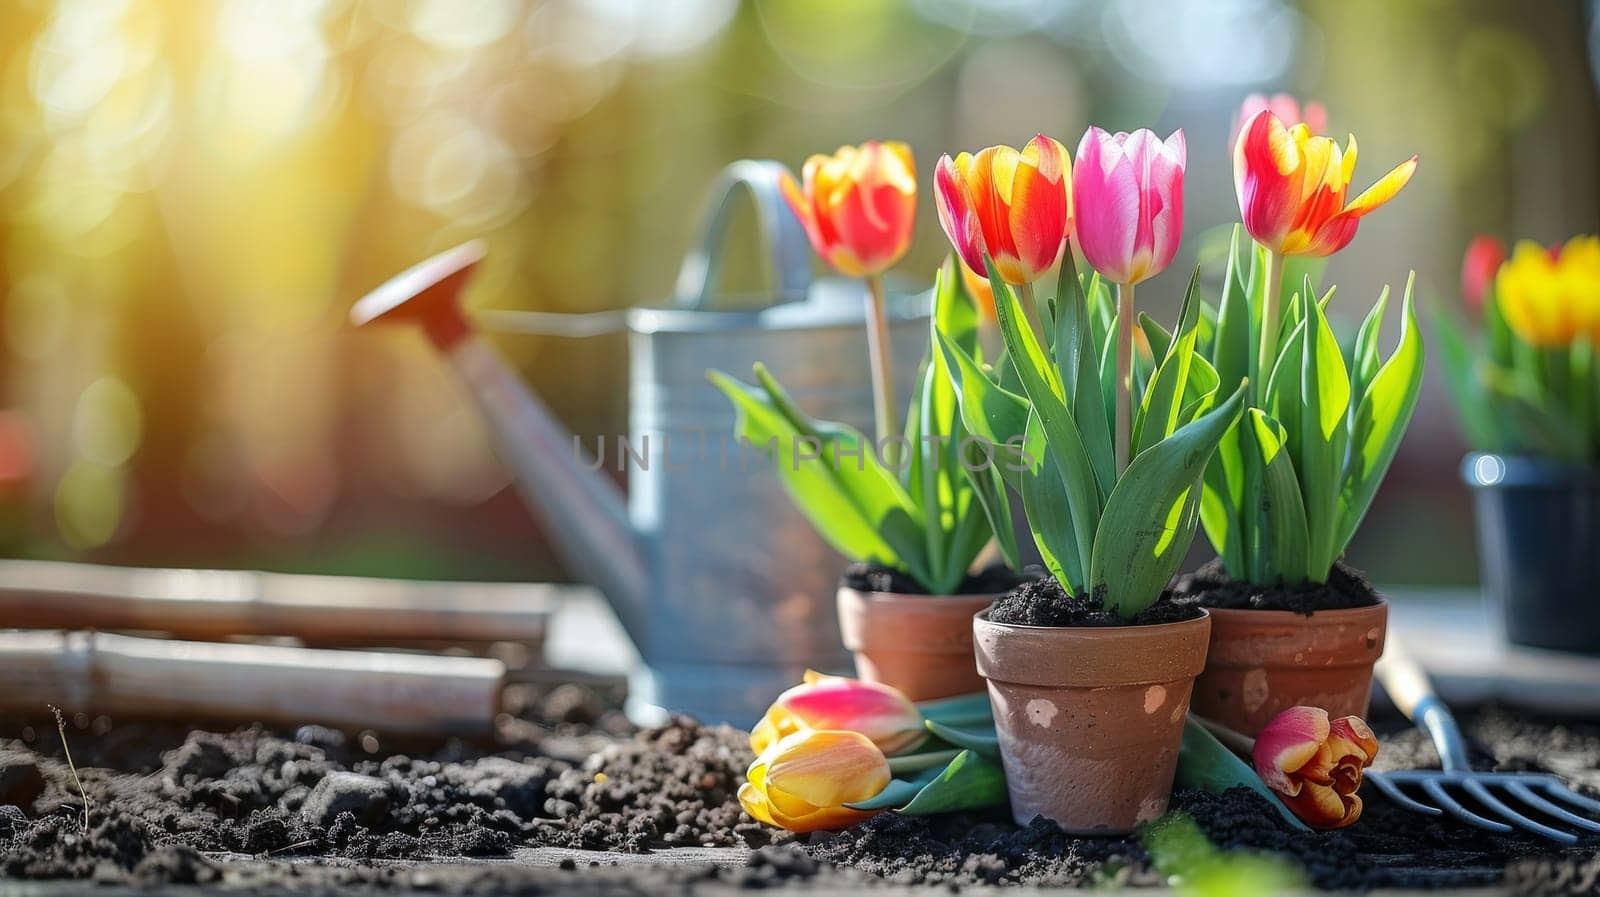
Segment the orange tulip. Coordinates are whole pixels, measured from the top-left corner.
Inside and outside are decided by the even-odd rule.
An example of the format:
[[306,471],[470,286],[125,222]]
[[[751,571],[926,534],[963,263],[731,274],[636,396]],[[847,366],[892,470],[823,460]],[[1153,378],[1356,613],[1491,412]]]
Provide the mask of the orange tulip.
[[985,252],[991,257],[1002,278],[1013,284],[1031,283],[1057,262],[1072,230],[1071,161],[1063,144],[1041,134],[1033,138],[1020,152],[1010,146],[991,146],[976,154],[962,153],[955,157],[941,156],[935,171],[936,201],[940,222],[963,262],[975,272],[986,273]]
[[834,268],[847,276],[866,277],[879,275],[904,257],[911,244],[914,225],[917,187],[912,153],[906,143],[869,141],[858,147],[842,146],[833,156],[813,155],[804,162],[801,185],[786,173],[781,182],[782,193],[807,233],[814,250]]
[[752,731],[751,745],[756,754],[761,754],[778,741],[794,733],[810,730],[847,730],[862,734],[884,754],[893,755],[920,744],[928,735],[922,716],[913,703],[897,690],[886,685],[807,671],[803,683],[782,693]]
[[1247,123],[1233,148],[1236,189],[1244,224],[1257,243],[1280,255],[1328,256],[1347,245],[1355,237],[1359,219],[1387,203],[1406,185],[1417,167],[1418,156],[1403,162],[1352,201],[1345,202],[1357,159],[1357,142],[1352,134],[1343,152],[1332,138],[1314,135],[1305,123],[1289,127],[1269,109],[1262,109]]
[[853,810],[843,804],[867,800],[882,791],[890,782],[891,772],[884,754],[864,735],[852,731],[802,730],[784,737],[762,752],[747,771],[747,780],[737,791],[741,805],[752,818],[796,832],[839,829],[854,825],[874,815],[874,811]]
[[1358,792],[1365,767],[1370,766],[1378,751],[1378,744],[1368,725],[1359,717],[1349,716],[1331,721],[1325,709],[1298,705],[1279,713],[1258,735],[1252,752],[1255,770],[1295,815],[1312,827],[1325,829],[1342,828],[1357,822],[1363,810]]

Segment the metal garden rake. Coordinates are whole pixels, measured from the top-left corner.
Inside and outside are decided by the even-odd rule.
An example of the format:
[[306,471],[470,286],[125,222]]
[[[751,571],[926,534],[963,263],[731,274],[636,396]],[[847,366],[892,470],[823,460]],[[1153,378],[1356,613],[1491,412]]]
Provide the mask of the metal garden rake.
[[[1564,844],[1576,843],[1578,834],[1529,817],[1528,811],[1589,833],[1600,833],[1600,823],[1578,814],[1574,809],[1600,814],[1600,802],[1576,793],[1554,774],[1474,771],[1470,766],[1460,729],[1422,669],[1402,648],[1392,634],[1375,672],[1392,700],[1410,720],[1429,734],[1441,759],[1442,770],[1419,770],[1381,773],[1368,771],[1367,776],[1387,798],[1404,808],[1436,817],[1445,813],[1477,827],[1505,834],[1519,828]],[[1467,808],[1456,795],[1467,796],[1483,813]],[[1414,788],[1433,803],[1425,803],[1405,793]]]

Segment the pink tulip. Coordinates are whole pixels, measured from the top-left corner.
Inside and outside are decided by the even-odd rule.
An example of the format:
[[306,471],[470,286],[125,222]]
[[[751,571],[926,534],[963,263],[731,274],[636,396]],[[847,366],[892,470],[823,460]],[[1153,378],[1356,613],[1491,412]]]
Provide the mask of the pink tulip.
[[922,715],[906,696],[890,686],[807,671],[804,683],[782,693],[751,732],[751,747],[759,755],[777,741],[797,732],[812,730],[842,730],[861,733],[884,754],[891,756],[920,744],[928,736]]
[[1293,95],[1282,93],[1269,96],[1257,93],[1245,97],[1232,124],[1228,146],[1230,153],[1246,123],[1251,121],[1261,110],[1269,110],[1288,127],[1304,123],[1313,134],[1325,134],[1327,127],[1327,115],[1325,107],[1319,102],[1309,101],[1302,106]]
[[1182,130],[1176,131],[1164,142],[1147,129],[1113,135],[1092,126],[1080,142],[1072,178],[1075,226],[1080,249],[1090,265],[1106,279],[1119,284],[1138,284],[1163,270],[1172,262],[1181,238],[1183,211],[1183,181],[1186,162],[1186,147]]
[[1363,809],[1358,792],[1365,768],[1371,764],[1378,751],[1378,743],[1367,724],[1360,717],[1348,716],[1332,720],[1325,709],[1298,705],[1278,713],[1258,735],[1251,755],[1256,770],[1268,787],[1301,819],[1313,827],[1326,829],[1347,827],[1358,820]]

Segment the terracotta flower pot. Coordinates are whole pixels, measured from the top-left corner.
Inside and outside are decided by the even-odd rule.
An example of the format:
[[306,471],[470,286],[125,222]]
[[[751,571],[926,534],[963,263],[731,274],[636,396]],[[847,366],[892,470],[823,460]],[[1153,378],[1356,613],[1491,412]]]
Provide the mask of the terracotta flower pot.
[[983,679],[978,675],[973,657],[973,615],[989,607],[998,596],[993,594],[941,596],[862,591],[848,587],[838,588],[837,605],[843,645],[853,653],[858,679],[891,685],[916,702],[983,691]]
[[1142,626],[1055,628],[994,623],[980,612],[973,620],[978,671],[987,679],[1013,816],[1018,825],[1028,825],[1036,815],[1046,817],[1071,834],[1122,834],[1161,815],[1167,808],[1194,679],[1203,667],[1211,623],[1208,615],[1177,623]]
[[1333,718],[1349,715],[1366,716],[1370,698],[1374,664],[1383,651],[1388,611],[1388,603],[1380,599],[1378,604],[1367,607],[1318,611],[1309,616],[1289,611],[1211,608],[1212,624],[1209,655],[1194,691],[1194,712],[1252,737],[1280,712],[1297,704],[1324,708]]

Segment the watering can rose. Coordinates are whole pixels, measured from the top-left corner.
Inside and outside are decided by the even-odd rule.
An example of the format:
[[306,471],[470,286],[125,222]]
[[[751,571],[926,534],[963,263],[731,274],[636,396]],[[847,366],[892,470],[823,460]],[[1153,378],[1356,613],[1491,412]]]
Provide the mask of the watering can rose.
[[846,828],[871,817],[876,812],[851,809],[844,804],[871,799],[888,785],[892,774],[887,760],[875,744],[860,732],[804,729],[787,735],[764,750],[747,771],[747,781],[739,787],[738,798],[746,813],[759,821],[796,832]]
[[795,733],[811,730],[847,730],[861,734],[883,754],[892,755],[903,752],[921,743],[927,734],[922,715],[913,703],[897,690],[886,685],[807,671],[803,683],[782,693],[751,733],[751,747],[759,755],[779,741]]
[[1252,752],[1254,765],[1263,780],[1300,819],[1313,827],[1327,829],[1348,827],[1359,819],[1363,806],[1358,791],[1365,770],[1378,753],[1378,742],[1365,722],[1354,715],[1331,720],[1328,712],[1318,707],[1296,706],[1279,713],[1258,735]]
[[1345,202],[1357,159],[1357,142],[1352,134],[1343,152],[1332,138],[1315,135],[1306,122],[1289,126],[1269,108],[1259,111],[1243,128],[1234,147],[1234,170],[1237,193],[1244,225],[1255,241],[1279,255],[1328,256],[1343,248],[1355,237],[1359,219],[1387,203],[1407,184],[1418,165],[1417,155],[1399,165],[1349,203]]
[[985,252],[1008,284],[1029,284],[1054,265],[1072,231],[1071,162],[1064,145],[1040,133],[1020,151],[1007,145],[991,146],[975,154],[942,155],[935,170],[935,197],[940,223],[965,265],[975,272],[986,272]]
[[783,195],[804,228],[816,252],[840,273],[855,277],[876,277],[899,261],[910,248],[914,228],[917,187],[912,153],[906,143],[869,141],[857,147],[840,147],[833,156],[813,155],[803,165],[801,185],[786,173],[781,182]]
[[1564,245],[1548,249],[1531,241],[1518,241],[1509,260],[1500,267],[1496,281],[1497,298],[1506,322],[1520,339],[1536,347],[1564,347],[1586,335],[1600,343],[1600,236],[1573,237]]

